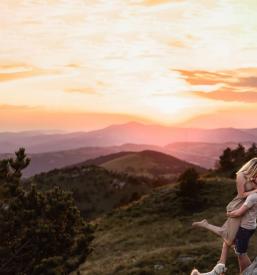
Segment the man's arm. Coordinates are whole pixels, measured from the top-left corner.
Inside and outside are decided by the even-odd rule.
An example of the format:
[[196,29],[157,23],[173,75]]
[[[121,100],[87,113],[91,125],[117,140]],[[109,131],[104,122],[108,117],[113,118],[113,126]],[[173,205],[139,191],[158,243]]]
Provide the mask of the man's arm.
[[244,215],[245,214],[248,209],[249,211],[249,209],[246,205],[242,205],[239,209],[229,212],[227,212],[227,216],[233,218],[239,217]]
[[230,217],[234,218],[242,216],[252,207],[257,203],[257,194],[255,193],[250,195],[249,195],[246,199],[243,205],[238,209],[227,213],[227,216]]

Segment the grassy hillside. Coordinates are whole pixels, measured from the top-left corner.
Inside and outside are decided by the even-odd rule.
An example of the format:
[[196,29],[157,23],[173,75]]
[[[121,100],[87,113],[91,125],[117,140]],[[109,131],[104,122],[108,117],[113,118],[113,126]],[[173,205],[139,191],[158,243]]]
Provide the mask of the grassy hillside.
[[[188,168],[193,166],[200,172],[206,171],[205,169],[177,159],[168,155],[153,151],[143,151],[138,153],[132,152],[122,152],[101,157],[94,160],[90,160],[80,164],[60,169],[55,169],[49,172],[36,175],[31,179],[43,190],[47,190],[55,186],[59,186],[65,190],[71,191],[79,208],[84,216],[91,219],[104,213],[109,212],[114,208],[121,206],[138,199],[143,195],[149,193],[154,187],[174,182],[178,176]],[[95,166],[95,164],[99,165],[102,167]]]
[[206,171],[205,169],[195,165],[178,159],[172,156],[159,152],[148,150],[140,152],[121,152],[119,153],[97,158],[94,160],[90,160],[82,164],[88,164],[92,164],[99,165],[111,171],[121,172],[125,172],[134,175],[144,176],[151,177],[161,177],[168,178],[172,180],[176,179],[178,175],[188,168],[193,167],[200,173]]
[[[129,206],[118,209],[111,213],[96,221],[98,227],[94,244],[95,249],[93,253],[85,264],[81,265],[80,269],[80,274],[85,275],[109,275],[113,274],[118,275],[176,275],[188,275],[194,266],[198,267],[202,272],[207,271],[215,264],[219,257],[220,250],[222,243],[220,239],[212,234],[200,229],[193,229],[190,222],[207,218],[211,222],[220,226],[225,221],[225,213],[224,211],[226,203],[230,201],[235,192],[235,184],[233,180],[222,178],[206,178],[200,193],[205,202],[205,208],[200,212],[192,212],[183,210],[183,199],[177,193],[177,187],[171,185],[162,187],[145,196],[139,201],[135,202]],[[232,250],[228,262],[229,271],[225,274],[230,275],[239,274],[236,259]],[[251,258],[257,254],[256,240],[256,234],[253,238],[249,249]]]
[[144,194],[149,193],[151,189],[155,186],[155,181],[146,178],[129,176],[125,174],[114,173],[109,171],[104,168],[95,166],[83,166],[79,167],[73,167],[53,170],[47,173],[42,173],[33,177],[32,181],[36,182],[38,186],[41,190],[47,190],[55,186],[60,186],[62,189],[70,191],[73,193],[77,205],[81,211],[82,215],[90,219],[110,211],[114,208],[125,204],[139,198]]

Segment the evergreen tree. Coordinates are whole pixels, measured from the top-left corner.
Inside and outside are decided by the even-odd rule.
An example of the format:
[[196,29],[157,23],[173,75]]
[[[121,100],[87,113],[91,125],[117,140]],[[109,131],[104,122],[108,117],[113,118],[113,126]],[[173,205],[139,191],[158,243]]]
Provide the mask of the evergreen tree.
[[243,165],[246,160],[246,155],[245,148],[239,142],[238,147],[231,151],[233,166],[233,171],[231,171],[235,173],[242,165]]
[[184,196],[190,196],[199,190],[199,183],[198,181],[199,175],[195,169],[194,168],[190,168],[185,171],[185,172],[181,174],[178,180],[179,180],[180,184],[180,194]]
[[178,193],[182,201],[182,206],[185,210],[190,211],[197,211],[201,210],[203,203],[203,202],[200,195],[200,190],[202,185],[200,180],[199,179],[199,175],[195,169],[193,168],[189,168],[181,174],[178,180],[179,180],[179,191]]
[[30,161],[26,156],[24,148],[16,152],[16,159],[0,160],[0,185],[1,189],[0,212],[0,274],[67,274],[84,261],[91,251],[90,244],[93,238],[93,228],[81,218],[80,213],[74,203],[73,199],[69,193],[63,191],[57,187],[45,193],[38,191],[34,184],[29,189],[25,190],[21,184],[22,170],[28,166]]
[[218,171],[230,177],[234,177],[239,168],[247,161],[247,153],[243,145],[239,143],[237,147],[233,150],[229,147],[225,149],[219,159]]
[[232,155],[232,151],[229,147],[227,148],[223,151],[223,153],[219,158],[219,164],[220,168],[219,170],[223,172],[229,171],[233,169],[234,168],[233,164]]
[[251,147],[250,146],[246,153],[246,161],[247,161],[255,157],[257,157],[257,147],[255,143],[253,143]]

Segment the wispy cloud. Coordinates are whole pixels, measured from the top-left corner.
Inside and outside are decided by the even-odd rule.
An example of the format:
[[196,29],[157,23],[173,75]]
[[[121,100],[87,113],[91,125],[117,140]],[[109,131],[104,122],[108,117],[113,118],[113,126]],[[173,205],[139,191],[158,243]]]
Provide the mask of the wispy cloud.
[[209,85],[224,84],[233,86],[256,87],[257,85],[257,68],[243,68],[241,69],[231,70],[215,71],[193,70],[177,70],[188,83],[192,85]]
[[143,2],[142,0],[143,4],[148,5],[158,5],[168,3],[180,2],[184,2],[186,0],[143,0]]
[[250,103],[257,102],[257,92],[252,91],[236,92],[228,88],[224,88],[211,92],[207,92],[197,91],[192,93],[194,94],[201,97],[211,99],[223,101],[234,102],[243,102]]
[[99,94],[94,88],[88,87],[74,87],[72,88],[67,88],[63,91],[70,93],[78,93],[87,94],[91,95],[89,94],[95,94],[93,95]]
[[34,77],[48,75],[53,75],[59,73],[55,70],[49,70],[38,68],[33,66],[23,65],[8,64],[4,64],[0,66],[0,82],[11,81],[21,79],[31,78]]
[[[231,70],[218,71],[212,72],[213,71],[191,70],[193,71],[185,70],[178,70],[178,71],[186,81],[186,82],[190,84],[194,90],[191,94],[210,99],[231,102],[245,102],[249,103],[253,102],[257,102],[257,78],[256,76],[257,72],[257,68],[241,68],[243,69]],[[209,91],[201,91],[201,86],[208,86]]]

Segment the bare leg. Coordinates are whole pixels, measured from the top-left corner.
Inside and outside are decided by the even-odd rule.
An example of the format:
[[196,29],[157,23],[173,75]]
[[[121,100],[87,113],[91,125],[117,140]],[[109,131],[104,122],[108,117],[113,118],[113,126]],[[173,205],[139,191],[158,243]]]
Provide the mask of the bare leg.
[[[222,264],[226,265],[226,261],[228,257],[229,249],[229,247],[227,243],[225,242],[223,242],[222,250],[221,252],[220,259],[218,263],[224,263]],[[223,275],[225,275],[225,273],[220,274]]]
[[238,257],[238,261],[240,269],[240,273],[242,273],[247,267],[251,265],[251,262],[247,254],[245,255],[239,255]]
[[219,262],[222,263],[226,265],[226,261],[228,257],[229,247],[226,242],[223,242],[222,250]]
[[240,225],[241,219],[239,218],[228,218],[226,222],[224,223],[222,227],[219,227],[208,223],[207,219],[206,221],[205,219],[199,222],[195,222],[191,225],[194,227],[197,227],[204,228],[210,231],[223,238],[223,239],[228,245],[228,246],[232,245],[233,241],[234,241],[235,237]]
[[197,227],[204,228],[208,230],[221,237],[223,237],[224,233],[224,231],[225,231],[223,227],[219,227],[208,223],[209,222],[205,219],[199,222],[195,222],[191,225],[194,227]]

